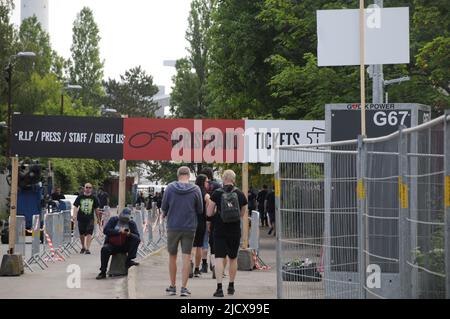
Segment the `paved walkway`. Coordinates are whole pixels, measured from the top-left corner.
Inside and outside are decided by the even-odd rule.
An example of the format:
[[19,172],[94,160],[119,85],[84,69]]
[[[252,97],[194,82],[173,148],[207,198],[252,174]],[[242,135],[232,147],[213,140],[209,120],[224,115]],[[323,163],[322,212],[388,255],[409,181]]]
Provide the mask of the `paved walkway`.
[[[265,263],[272,267],[268,270],[238,271],[235,284],[236,292],[232,298],[236,299],[254,298],[255,299],[267,299],[276,297],[276,272],[275,268],[276,262],[275,237],[267,235],[267,228],[261,228],[260,256]],[[178,296],[166,296],[165,289],[169,285],[168,264],[168,254],[165,248],[160,253],[148,257],[142,262],[140,266],[135,268],[135,276],[129,280],[136,280],[130,285],[135,287],[135,294],[137,298],[181,298]],[[193,278],[189,280],[188,287],[193,295],[189,298],[198,299],[205,299],[214,298],[212,295],[216,288],[216,280],[212,280],[212,272],[204,273],[201,278]],[[177,280],[177,288],[181,287],[181,257],[179,253]],[[226,288],[228,284],[228,278],[225,278],[223,282],[226,294]],[[229,296],[225,295],[225,299],[230,298]]]
[[[65,261],[52,263],[48,263],[49,267],[45,270],[40,270],[37,266],[33,266],[34,272],[25,269],[25,274],[18,277],[0,277],[0,299],[16,298],[63,299],[108,299],[127,298],[126,281],[126,277],[116,278],[109,278],[106,280],[96,280],[95,278],[99,272],[100,258],[100,245],[93,240],[91,248],[92,255],[71,254]],[[71,273],[67,272],[68,265],[80,265],[81,275],[81,288],[68,288],[67,280]],[[3,252],[6,252],[6,245],[4,245]]]

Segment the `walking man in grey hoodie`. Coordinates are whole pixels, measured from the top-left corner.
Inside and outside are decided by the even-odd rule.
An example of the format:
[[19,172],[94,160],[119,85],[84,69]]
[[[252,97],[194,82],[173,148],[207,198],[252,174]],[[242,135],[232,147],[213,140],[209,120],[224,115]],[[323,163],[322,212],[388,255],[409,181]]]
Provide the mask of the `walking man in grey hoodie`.
[[187,288],[187,284],[191,265],[190,264],[191,252],[195,233],[197,226],[197,215],[203,214],[203,201],[200,188],[196,185],[189,183],[190,173],[190,168],[183,166],[178,169],[177,173],[178,181],[169,184],[164,193],[161,210],[162,210],[164,218],[167,218],[167,246],[169,254],[169,265],[170,285],[165,291],[170,295],[176,295],[176,276],[177,268],[176,261],[177,259],[178,245],[181,241],[182,258],[183,262],[182,271],[182,286],[180,292],[180,296],[190,296],[190,292]]

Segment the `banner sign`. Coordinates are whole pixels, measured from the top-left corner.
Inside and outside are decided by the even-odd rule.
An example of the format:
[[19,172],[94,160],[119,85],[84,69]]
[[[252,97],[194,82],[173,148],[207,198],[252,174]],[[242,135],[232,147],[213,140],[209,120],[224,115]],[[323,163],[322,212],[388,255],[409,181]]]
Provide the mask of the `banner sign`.
[[253,163],[259,162],[266,163],[274,162],[274,145],[287,145],[314,144],[324,142],[325,130],[324,121],[245,120],[176,119],[118,118],[49,116],[14,115],[11,139],[11,153],[18,156],[56,157],[65,158],[123,159],[130,160],[163,160],[179,162],[234,163],[248,162]]
[[125,120],[124,125],[125,138],[124,153],[124,158],[130,160],[170,160],[178,162],[196,162],[239,163],[243,162],[244,148],[244,133],[245,125],[244,120],[204,120],[182,119],[159,119],[131,118]]
[[[294,145],[316,144],[325,142],[325,121],[294,120],[245,120],[246,136],[245,161],[251,163],[265,163],[274,162],[275,150],[274,152],[275,145],[281,146]],[[280,158],[280,162],[289,162],[289,158]],[[323,162],[323,157],[318,162]]]
[[115,118],[78,117],[58,116],[14,115],[12,121],[11,144],[11,154],[21,156],[29,156],[71,158],[116,159],[123,159],[123,118]]

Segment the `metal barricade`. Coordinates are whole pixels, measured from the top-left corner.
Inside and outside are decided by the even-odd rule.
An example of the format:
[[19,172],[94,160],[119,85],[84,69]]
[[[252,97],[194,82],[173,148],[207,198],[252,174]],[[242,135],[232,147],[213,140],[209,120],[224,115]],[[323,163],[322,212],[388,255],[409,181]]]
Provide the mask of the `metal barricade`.
[[70,254],[72,253],[70,249],[71,249],[72,229],[71,210],[65,210],[61,212],[63,222],[63,226],[62,247],[62,251],[66,254]]
[[144,238],[143,233],[143,221],[142,214],[140,210],[134,210],[132,213],[132,220],[135,222],[141,241],[137,252],[139,256],[143,258],[144,257],[146,256],[147,252],[143,247]]
[[62,255],[60,251],[58,250],[58,246],[60,241],[60,237],[59,233],[60,231],[62,235],[62,224],[58,225],[59,220],[58,213],[46,213],[44,219],[44,231],[45,241],[44,250],[42,256],[45,256],[44,260],[53,262],[58,261],[63,261],[66,259]]
[[249,248],[258,252],[259,250],[260,233],[259,222],[260,221],[259,216],[259,212],[254,210],[251,213],[251,219],[250,217],[251,222],[251,226],[249,240]]
[[[23,261],[24,266],[28,268],[32,273],[34,271],[33,270],[29,263],[27,262],[26,257],[26,236],[25,229],[26,221],[25,216],[16,215],[16,224],[15,235],[16,233],[14,252],[22,255]],[[9,218],[9,223],[11,226],[11,221]]]
[[[450,157],[450,115],[445,115],[413,128],[403,129],[389,135],[377,138],[360,138],[356,140],[309,145],[277,147],[275,167],[276,174],[277,236],[277,296],[284,298],[450,298]],[[318,155],[324,156],[318,161]]]
[[41,216],[39,215],[33,215],[32,222],[32,239],[31,256],[28,262],[30,266],[34,264],[38,265],[43,271],[48,266],[45,262],[41,256]]
[[157,244],[155,243],[154,238],[154,232],[156,228],[157,224],[157,218],[155,218],[155,212],[152,208],[152,210],[147,211],[147,220],[146,224],[148,232],[147,238],[146,247],[151,251],[157,250],[159,248]]

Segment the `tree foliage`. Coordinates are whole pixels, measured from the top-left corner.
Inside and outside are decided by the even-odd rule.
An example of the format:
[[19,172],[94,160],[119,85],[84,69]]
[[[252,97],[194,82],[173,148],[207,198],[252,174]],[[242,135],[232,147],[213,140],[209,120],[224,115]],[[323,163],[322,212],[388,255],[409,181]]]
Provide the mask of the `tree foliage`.
[[263,22],[257,19],[260,12],[263,0],[249,0],[233,1],[220,1],[213,13],[213,23],[211,27],[210,70],[208,81],[208,93],[210,104],[208,110],[208,116],[215,118],[244,118],[278,117],[278,103],[271,95],[269,84],[271,76],[271,65],[265,62],[273,48],[273,30],[264,26]]
[[104,62],[100,60],[100,51],[99,44],[100,40],[99,29],[94,19],[93,11],[89,7],[84,7],[78,14],[73,26],[73,33],[71,50],[72,56],[69,62],[69,66],[70,80],[72,84],[77,84],[82,86],[81,94],[82,98],[82,102],[84,106],[98,104],[99,98],[103,95],[102,86]]
[[121,82],[109,78],[108,81],[104,83],[106,93],[105,102],[107,106],[116,109],[119,113],[127,115],[130,117],[153,117],[158,105],[151,99],[158,91],[158,87],[154,85],[152,76],[148,74],[139,66],[126,71],[123,75],[120,76]]
[[174,84],[173,91],[171,95],[171,108],[176,117],[185,118],[197,118],[206,117],[208,104],[207,99],[207,84],[209,69],[210,34],[211,22],[211,16],[216,0],[193,0],[191,4],[191,8],[188,20],[188,27],[185,37],[189,44],[187,49],[189,54],[187,58],[179,59],[176,63],[176,69],[177,73],[174,77]]

